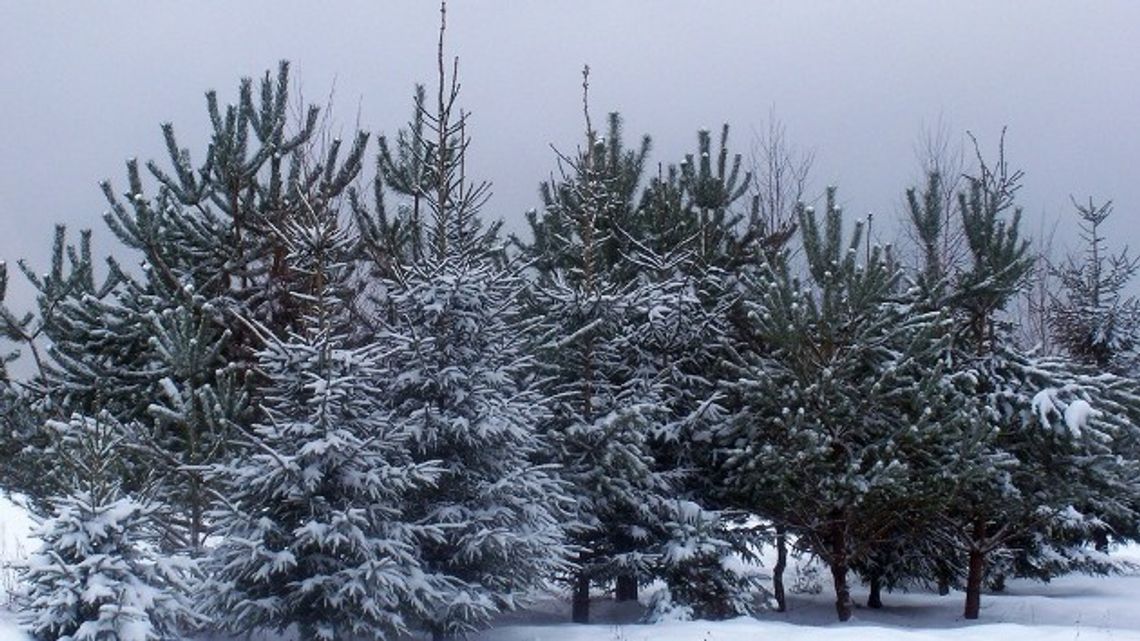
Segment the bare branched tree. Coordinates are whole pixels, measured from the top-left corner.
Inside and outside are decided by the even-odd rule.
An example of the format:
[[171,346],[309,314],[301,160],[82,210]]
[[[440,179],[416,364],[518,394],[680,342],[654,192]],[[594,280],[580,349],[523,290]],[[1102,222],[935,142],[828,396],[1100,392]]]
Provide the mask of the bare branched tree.
[[1033,266],[1029,273],[1027,285],[1016,299],[1012,313],[1015,317],[1018,329],[1017,338],[1023,347],[1037,350],[1043,354],[1052,355],[1058,351],[1049,322],[1050,302],[1054,299],[1058,283],[1054,267],[1055,259],[1055,238],[1059,221],[1055,219],[1052,223],[1048,223],[1043,216],[1038,231],[1032,241]]
[[768,234],[792,227],[795,219],[794,210],[797,204],[805,200],[810,186],[810,176],[815,158],[814,151],[800,149],[789,141],[785,125],[777,118],[774,109],[769,112],[765,128],[754,136],[751,153],[752,174],[754,178],[752,185],[754,207],[749,221],[752,228],[762,230]]

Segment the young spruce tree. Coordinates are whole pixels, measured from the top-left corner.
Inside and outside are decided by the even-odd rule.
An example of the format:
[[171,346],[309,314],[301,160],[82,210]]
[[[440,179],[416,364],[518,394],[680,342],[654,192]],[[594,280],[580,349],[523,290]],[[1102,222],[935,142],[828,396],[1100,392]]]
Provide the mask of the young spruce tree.
[[125,436],[138,428],[123,426],[105,412],[93,418],[76,414],[68,422],[52,421],[47,425],[55,436],[57,463],[70,476],[70,490],[52,499],[50,516],[41,522],[37,535],[42,544],[22,568],[21,622],[34,638],[45,641],[68,638],[78,641],[162,641],[182,638],[201,622],[190,606],[190,586],[196,578],[196,566],[185,557],[165,555],[157,548],[156,507],[150,500],[125,493],[120,478]]
[[[573,576],[573,621],[588,622],[590,585],[618,582],[625,594],[650,577],[660,557],[666,502],[671,493],[668,479],[658,470],[651,446],[653,435],[668,422],[660,383],[636,369],[636,330],[644,288],[623,276],[611,248],[616,248],[629,201],[626,172],[615,172],[610,150],[618,148],[599,139],[586,115],[586,145],[574,158],[562,157],[563,176],[535,234],[536,241],[531,250],[547,257],[535,262],[539,272],[527,295],[538,330],[533,343],[534,369],[548,412],[541,427],[550,445],[549,462],[560,464],[562,477],[571,484],[575,508],[568,531],[579,552]],[[552,229],[558,229],[558,247],[550,245]]]
[[374,384],[384,389],[379,397],[394,426],[407,437],[407,447],[416,462],[439,462],[438,481],[407,496],[406,519],[435,528],[417,540],[425,572],[446,576],[449,583],[431,609],[420,614],[417,624],[440,638],[463,634],[485,626],[496,612],[514,608],[540,584],[565,568],[567,554],[563,530],[567,506],[565,487],[550,467],[536,463],[545,446],[535,429],[545,417],[540,395],[529,384],[530,357],[523,351],[526,329],[518,302],[524,286],[517,265],[507,262],[496,238],[497,225],[484,226],[479,213],[490,192],[487,183],[471,183],[466,175],[467,117],[458,110],[458,87],[454,67],[448,83],[443,59],[444,22],[440,29],[438,90],[432,112],[422,100],[417,100],[417,114],[431,143],[419,204],[425,214],[423,255],[396,264],[374,311],[378,345],[384,356]]
[[382,346],[352,341],[352,258],[355,241],[330,213],[310,210],[310,216],[294,218],[277,230],[292,277],[304,288],[294,293],[301,327],[284,339],[255,324],[267,343],[258,354],[258,373],[269,381],[264,391],[260,417],[229,464],[219,467],[214,478],[221,500],[213,516],[221,538],[209,557],[210,580],[200,589],[202,612],[224,632],[245,634],[261,630],[283,631],[295,624],[303,640],[384,639],[406,633],[420,619],[437,608],[451,583],[424,570],[420,554],[421,541],[445,536],[441,528],[420,522],[406,511],[408,502],[441,477],[435,463],[412,461],[407,434],[380,403],[384,395]]

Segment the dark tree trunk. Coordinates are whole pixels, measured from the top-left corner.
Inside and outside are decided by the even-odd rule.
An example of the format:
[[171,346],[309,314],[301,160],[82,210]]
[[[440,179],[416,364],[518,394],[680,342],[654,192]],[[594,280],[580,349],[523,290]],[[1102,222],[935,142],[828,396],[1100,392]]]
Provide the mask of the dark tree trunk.
[[989,587],[992,592],[1004,592],[1006,585],[1006,576],[1003,572],[992,576]]
[[873,574],[870,578],[870,591],[867,604],[869,608],[877,609],[882,608],[881,591],[881,577],[877,574]]
[[201,556],[201,547],[203,524],[203,503],[201,491],[200,480],[197,475],[191,474],[189,481],[189,493],[190,511],[188,540],[190,557],[196,557]]
[[940,574],[938,578],[938,594],[942,596],[948,595],[950,591],[950,582],[949,577],[944,574]]
[[576,576],[574,590],[572,600],[572,621],[575,623],[589,623],[589,611],[590,607],[589,594],[590,583],[587,575],[583,571]]
[[975,522],[974,529],[973,544],[970,551],[966,589],[966,600],[964,614],[964,618],[972,620],[979,618],[980,610],[980,599],[985,567],[984,560],[984,553],[980,547],[985,534],[985,523],[980,519]]
[[1104,529],[1098,529],[1093,533],[1093,537],[1095,548],[1098,552],[1104,553],[1108,551],[1109,540],[1108,535],[1108,531]]
[[787,608],[784,581],[784,575],[787,565],[787,552],[786,529],[782,526],[778,526],[776,532],[777,561],[773,569],[773,590],[777,605],[777,612],[785,612]]
[[980,612],[980,598],[983,580],[984,566],[984,554],[979,550],[971,550],[969,558],[969,570],[966,588],[966,599],[964,615],[965,619],[978,619]]
[[830,565],[836,596],[836,610],[839,621],[848,621],[852,615],[852,604],[847,577],[849,561],[846,548],[846,539],[843,522],[838,522],[832,525],[831,542],[831,560]]
[[619,602],[638,601],[638,582],[636,576],[629,574],[618,575],[616,582],[615,600]]

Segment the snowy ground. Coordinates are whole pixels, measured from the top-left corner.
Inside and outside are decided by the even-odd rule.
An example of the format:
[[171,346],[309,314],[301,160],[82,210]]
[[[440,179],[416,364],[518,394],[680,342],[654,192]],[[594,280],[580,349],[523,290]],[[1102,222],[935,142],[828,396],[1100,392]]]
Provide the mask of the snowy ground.
[[[542,602],[527,612],[506,614],[497,627],[474,637],[479,641],[754,641],[768,639],[783,641],[876,641],[884,640],[1023,641],[1087,641],[1140,639],[1140,571],[1126,575],[1109,577],[1067,576],[1046,584],[1012,580],[1003,594],[983,594],[981,620],[968,622],[962,618],[964,595],[958,591],[945,596],[922,592],[884,594],[884,608],[876,610],[858,606],[866,602],[866,590],[860,586],[853,589],[857,605],[853,620],[843,624],[836,622],[832,592],[825,589],[818,595],[790,594],[788,613],[769,612],[754,618],[742,618],[725,622],[682,622],[639,625],[640,608],[599,600],[593,604],[594,625],[569,624],[568,600]],[[1140,565],[1140,547],[1134,546],[1114,553]]]
[[30,533],[33,526],[32,521],[26,512],[12,503],[8,498],[0,495],[0,641],[23,641],[27,638],[14,623],[10,607],[10,593],[16,584],[16,571],[8,565],[13,561],[23,559],[29,551],[31,538]]
[[[964,621],[961,616],[964,595],[956,592],[944,597],[926,593],[897,593],[884,595],[885,608],[876,611],[858,606],[851,622],[836,623],[831,593],[826,590],[818,595],[790,595],[788,613],[766,613],[756,618],[742,618],[725,622],[686,622],[636,625],[637,613],[605,602],[596,604],[598,624],[587,625],[566,624],[569,612],[562,604],[547,603],[531,612],[511,614],[501,625],[476,637],[480,641],[755,641],[760,639],[845,641],[890,639],[971,641],[976,640],[1026,641],[1140,639],[1140,575],[1107,577],[1068,576],[1046,585],[1013,580],[1004,594],[984,594],[980,621]],[[855,589],[856,600],[866,601],[866,590]]]
[[[961,618],[963,599],[961,592],[942,597],[927,593],[885,593],[883,610],[857,608],[853,620],[844,624],[836,623],[831,593],[789,595],[789,612],[722,622],[683,622],[637,625],[642,610],[635,604],[616,604],[600,598],[593,604],[594,625],[570,625],[567,599],[542,601],[528,611],[506,614],[495,628],[475,636],[476,641],[754,641],[768,639],[783,641],[878,641],[882,640],[1025,641],[1091,641],[1140,639],[1140,571],[1125,576],[1101,577],[1069,576],[1046,585],[1012,580],[1004,594],[984,594],[980,621],[968,622]],[[31,519],[8,500],[0,496],[0,560],[17,560],[29,551]],[[7,596],[15,577],[9,568],[1,567],[0,578],[0,641],[27,641],[27,636],[16,627]],[[1131,547],[1117,553],[1140,563],[1140,547]],[[856,601],[866,600],[866,590],[855,588]]]

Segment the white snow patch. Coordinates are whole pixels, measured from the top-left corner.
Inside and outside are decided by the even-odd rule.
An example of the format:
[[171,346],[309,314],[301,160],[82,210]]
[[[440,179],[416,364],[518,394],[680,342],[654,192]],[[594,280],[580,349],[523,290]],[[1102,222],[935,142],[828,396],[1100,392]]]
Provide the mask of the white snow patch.
[[1069,404],[1066,408],[1064,414],[1065,421],[1070,432],[1075,436],[1080,436],[1083,428],[1087,425],[1090,418],[1094,418],[1100,416],[1100,412],[1092,408],[1090,404],[1082,399],[1078,399]]
[[[0,609],[10,605],[12,593],[17,584],[17,571],[11,566],[15,562],[23,562],[36,547],[32,534],[35,524],[30,514],[22,507],[6,496],[0,495]],[[0,631],[0,641],[4,641],[8,638]]]
[[15,613],[11,611],[13,591],[17,588],[18,575],[12,563],[25,561],[30,553],[37,547],[32,535],[35,525],[34,520],[26,510],[8,497],[0,494],[0,641],[25,641],[29,638],[17,624]]
[[1053,400],[1054,389],[1043,389],[1033,397],[1031,405],[1034,412],[1043,426],[1050,426],[1052,417],[1060,415]]

